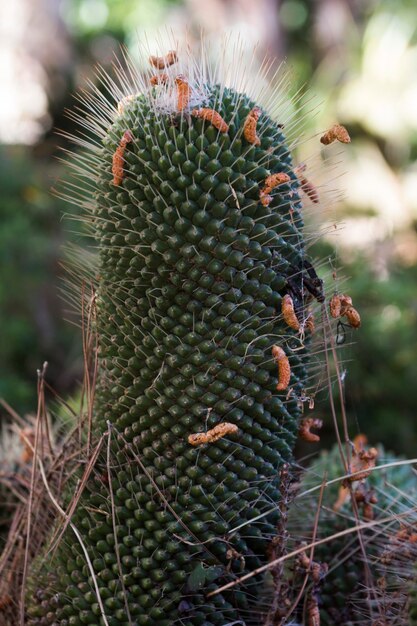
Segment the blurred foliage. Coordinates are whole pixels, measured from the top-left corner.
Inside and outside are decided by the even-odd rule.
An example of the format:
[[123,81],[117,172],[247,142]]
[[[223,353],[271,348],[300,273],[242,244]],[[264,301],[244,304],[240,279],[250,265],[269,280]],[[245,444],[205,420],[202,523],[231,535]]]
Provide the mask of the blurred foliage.
[[167,6],[180,2],[180,0],[142,0],[138,2],[134,0],[73,0],[63,4],[63,14],[64,18],[75,37],[89,36],[108,31],[114,36],[118,34],[123,38],[132,30],[143,24],[149,25],[153,23],[157,24],[163,16]]
[[346,393],[348,414],[350,418],[352,434],[365,431],[371,443],[383,442],[391,449],[414,457],[417,446],[417,432],[413,425],[416,413],[417,390],[415,384],[417,377],[417,360],[416,356],[417,336],[417,265],[407,267],[393,261],[387,274],[381,279],[367,258],[357,257],[352,265],[344,266],[344,272],[350,276],[348,284],[355,303],[362,316],[362,327],[351,337],[353,344],[341,350],[341,358],[346,361]]
[[61,270],[59,264],[63,253],[62,246],[66,235],[62,231],[60,219],[63,206],[49,191],[51,184],[51,164],[38,160],[36,164],[27,149],[16,147],[5,147],[0,150],[0,184],[2,191],[2,201],[0,207],[0,217],[3,227],[0,231],[0,323],[2,330],[0,372],[0,395],[20,411],[34,410],[36,406],[36,393],[37,369],[41,368],[43,361],[49,361],[49,380],[64,392],[74,387],[74,375],[80,367],[76,358],[80,351],[81,338],[64,320],[65,312],[59,291],[62,286]]
[[[327,242],[320,241],[312,250],[316,258],[329,259],[334,268],[341,267],[336,272],[337,282],[326,280],[326,289],[329,297],[335,292],[349,294],[361,316],[361,328],[353,330],[346,326],[338,332],[336,320],[332,320],[335,344],[337,336],[344,342],[336,350],[343,381],[350,438],[365,432],[371,445],[382,443],[390,450],[414,457],[417,444],[417,431],[411,426],[415,418],[417,401],[417,390],[414,382],[417,378],[417,361],[416,357],[417,337],[417,265],[407,265],[394,258],[381,270],[377,254],[373,259],[364,254],[353,255],[351,260],[344,259],[336,264],[337,250]],[[319,411],[324,423],[321,435],[321,447],[330,448],[335,440],[334,428],[327,401],[328,389],[324,380],[324,388],[319,395],[315,411]],[[337,413],[340,420],[338,383],[334,382],[332,390]],[[300,455],[311,453],[311,446],[300,445]],[[334,380],[336,372],[331,364],[331,374]]]
[[[334,119],[347,123],[354,139],[350,149],[343,152],[342,168],[348,173],[350,198],[331,218],[354,222],[359,230],[374,229],[381,218],[387,223],[381,239],[359,245],[352,230],[349,251],[333,250],[328,242],[317,248],[317,257],[340,256],[343,273],[348,277],[347,288],[362,316],[362,329],[349,336],[341,354],[347,371],[346,394],[352,436],[359,431],[366,431],[370,441],[382,441],[392,450],[414,454],[417,436],[411,426],[417,407],[417,388],[412,384],[417,375],[417,309],[416,280],[417,238],[412,226],[417,207],[410,191],[416,185],[417,125],[417,32],[414,0],[316,0],[281,0],[273,9],[280,26],[282,50],[294,72],[295,89],[307,84],[305,103],[313,93],[320,112],[309,115],[305,122],[305,133],[313,136]],[[64,395],[71,390],[80,371],[80,332],[61,320],[66,316],[58,291],[63,282],[59,265],[62,241],[69,239],[69,223],[61,224],[61,214],[69,208],[50,195],[51,180],[61,175],[57,163],[52,161],[58,143],[63,141],[46,133],[43,142],[31,149],[5,148],[0,151],[1,219],[0,319],[2,326],[2,360],[0,366],[0,394],[20,411],[35,407],[36,371],[45,359],[50,362],[48,378]],[[60,14],[68,30],[72,52],[71,63],[63,72],[67,96],[54,99],[54,92],[49,93],[49,110],[54,126],[73,132],[73,122],[61,116],[65,105],[73,107],[69,93],[84,85],[82,75],[92,76],[92,68],[97,63],[109,71],[121,44],[131,44],[133,53],[139,31],[182,22],[189,27],[188,16],[228,6],[233,19],[234,0],[207,0],[203,8],[188,0],[60,0]],[[406,234],[410,241],[405,254],[392,254],[393,243]],[[308,161],[312,149],[304,141],[300,146],[299,160]],[[402,221],[394,223],[394,212],[401,213]],[[316,169],[320,178],[321,166]]]

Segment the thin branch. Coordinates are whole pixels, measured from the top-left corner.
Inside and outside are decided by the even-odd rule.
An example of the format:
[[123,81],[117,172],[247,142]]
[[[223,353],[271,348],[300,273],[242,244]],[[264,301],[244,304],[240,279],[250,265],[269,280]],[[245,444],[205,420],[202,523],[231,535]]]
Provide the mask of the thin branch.
[[354,527],[343,530],[323,539],[312,542],[306,546],[299,548],[260,567],[229,583],[207,594],[207,598],[214,596],[236,586],[257,575],[274,567],[278,564],[295,556],[296,556],[307,549],[321,545],[338,538],[359,531],[359,530],[371,528],[378,525],[390,522],[394,519],[397,519],[405,517],[410,514],[411,511],[417,511],[417,507],[413,507],[412,509],[403,513],[357,525]]
[[2,398],[0,398],[0,403],[3,407],[15,421],[19,423],[22,428],[26,427],[27,425],[26,421],[7,403],[7,401]]
[[35,489],[36,465],[36,456],[38,452],[42,410],[44,405],[43,400],[44,389],[43,382],[47,366],[46,361],[43,365],[42,370],[38,370],[38,402],[35,432],[34,453],[31,474],[31,480],[28,504],[27,515],[26,541],[22,577],[22,582],[20,606],[20,625],[24,626],[25,616],[25,585],[28,571],[29,555],[29,550],[31,535],[32,512]]
[[[324,479],[321,486],[320,494],[314,522],[312,539],[313,545],[316,539],[320,514],[324,492],[325,484],[325,479]],[[302,597],[309,578],[309,571],[307,571],[302,585],[300,590],[296,598],[285,617],[287,619],[289,618],[298,605]],[[315,546],[311,545],[309,559],[311,564],[314,558]]]
[[44,467],[42,461],[38,455],[37,459],[44,484],[51,501],[59,513],[64,518],[71,529],[74,533],[83,551],[93,583],[102,618],[105,626],[109,626],[109,624],[104,610],[104,606],[100,594],[100,590],[97,581],[93,566],[90,559],[87,549],[78,530],[65,512],[60,506],[52,492],[48,483]]
[[53,553],[56,548],[68,525],[68,522],[71,518],[80,499],[84,488],[93,469],[103,444],[106,435],[104,433],[99,440],[88,462],[76,491],[66,515],[66,520],[57,537],[55,538],[57,531],[51,541],[51,545],[47,554]]

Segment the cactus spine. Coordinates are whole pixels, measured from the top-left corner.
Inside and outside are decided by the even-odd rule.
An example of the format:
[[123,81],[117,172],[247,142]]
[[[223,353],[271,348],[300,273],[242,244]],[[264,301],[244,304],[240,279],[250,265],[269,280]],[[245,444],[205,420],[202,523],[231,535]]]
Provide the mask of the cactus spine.
[[[94,411],[94,429],[97,437],[107,432],[111,462],[98,461],[99,472],[108,469],[111,481],[89,479],[72,520],[82,535],[94,572],[100,595],[100,604],[82,548],[68,529],[51,563],[36,568],[30,583],[28,626],[100,624],[223,626],[230,623],[258,624],[262,607],[257,606],[264,581],[262,575],[228,592],[207,598],[207,592],[267,562],[269,544],[274,537],[279,517],[280,486],[279,470],[292,456],[300,410],[295,399],[306,385],[305,355],[296,332],[287,326],[280,313],[289,278],[300,286],[297,313],[302,324],[305,315],[303,283],[305,252],[298,181],[282,129],[261,105],[243,92],[206,78],[208,71],[191,61],[186,69],[162,63],[165,72],[119,104],[119,114],[100,98],[101,119],[88,117],[81,122],[97,136],[79,162],[94,191],[90,218],[99,251],[97,314],[100,371]],[[283,349],[292,395],[279,377],[273,346]],[[198,446],[190,436],[207,431],[205,442]],[[247,121],[255,109],[257,127]]]

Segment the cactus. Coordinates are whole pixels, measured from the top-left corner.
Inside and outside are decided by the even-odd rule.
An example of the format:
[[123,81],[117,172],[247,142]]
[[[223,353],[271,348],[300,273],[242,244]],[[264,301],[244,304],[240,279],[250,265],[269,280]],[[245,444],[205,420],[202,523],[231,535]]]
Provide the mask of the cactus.
[[[254,98],[209,76],[207,68],[188,58],[182,70],[162,60],[163,73],[142,84],[120,102],[119,113],[100,96],[96,99],[96,116],[81,117],[81,123],[94,135],[75,167],[94,198],[84,202],[98,247],[99,265],[95,306],[99,351],[99,375],[94,406],[93,429],[96,439],[105,434],[109,456],[100,456],[72,517],[90,559],[90,568],[81,544],[68,528],[53,557],[34,562],[28,583],[27,626],[102,624],[117,626],[124,624],[168,626],[178,624],[213,626],[259,623],[264,575],[259,575],[229,591],[209,596],[217,587],[268,562],[268,548],[279,522],[280,468],[291,459],[300,411],[296,396],[301,396],[307,381],[308,339],[300,351],[300,337],[281,318],[281,300],[291,285],[299,287],[296,313],[302,324],[306,315],[303,276],[315,272],[306,259],[298,180],[282,128]],[[273,347],[280,347],[286,358],[274,358]],[[320,281],[314,276],[319,301],[321,297]]]
[[379,621],[380,626],[387,624],[393,624],[397,626],[416,626],[417,608],[415,600],[417,552],[416,545],[416,538],[415,491],[411,493],[409,514],[391,529],[384,537],[384,547],[378,552],[377,571],[379,576],[378,583],[378,591],[376,597],[380,613],[384,617]]
[[[391,523],[360,530],[365,551],[364,555],[356,532],[327,542],[316,547],[313,560],[326,564],[328,568],[316,591],[319,602],[321,625],[328,626],[338,623],[348,626],[355,624],[408,624],[408,579],[405,575],[404,563],[389,550],[390,542],[399,558],[397,535],[402,524],[413,525],[415,516],[412,505],[417,493],[417,479],[413,469],[408,463],[374,470],[361,484],[373,503],[370,509],[366,509],[366,503],[358,503],[359,519],[355,518],[349,496],[344,502],[339,493],[340,483],[334,483],[325,489],[319,523],[317,539],[325,538],[371,519],[376,520],[393,516]],[[301,485],[301,492],[306,491],[317,485],[324,476],[330,481],[344,475],[339,449],[336,445],[330,452],[324,451],[317,462],[306,472]],[[317,497],[306,501],[300,500],[302,516],[297,505],[291,510],[288,529],[291,536],[302,541],[311,539],[311,534],[317,509]],[[386,465],[401,460],[388,453],[380,446],[378,450],[379,463]],[[394,519],[399,513],[404,517]],[[353,483],[355,490],[359,483]]]

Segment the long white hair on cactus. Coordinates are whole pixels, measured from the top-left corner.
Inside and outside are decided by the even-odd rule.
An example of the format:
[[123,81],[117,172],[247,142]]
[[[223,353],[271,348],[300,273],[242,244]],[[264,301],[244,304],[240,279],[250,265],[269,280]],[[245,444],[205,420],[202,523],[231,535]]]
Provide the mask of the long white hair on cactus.
[[[302,89],[293,91],[291,73],[285,65],[267,57],[259,61],[257,46],[249,51],[242,39],[226,35],[208,43],[203,35],[198,41],[178,40],[173,32],[166,30],[151,43],[144,37],[138,44],[134,55],[125,48],[114,62],[112,75],[100,67],[96,67],[95,78],[86,80],[86,86],[76,97],[76,106],[66,114],[77,126],[76,133],[60,132],[70,145],[64,148],[63,160],[69,173],[65,180],[59,183],[56,193],[67,202],[77,207],[75,214],[66,214],[65,219],[82,223],[74,226],[81,236],[87,236],[92,245],[91,229],[95,205],[94,196],[102,165],[101,150],[109,141],[108,132],[123,110],[134,115],[134,97],[140,95],[145,98],[150,108],[158,116],[172,116],[174,120],[190,116],[191,111],[206,106],[208,102],[208,87],[219,85],[217,101],[211,104],[214,108],[220,104],[226,87],[236,89],[236,106],[245,93],[257,103],[267,115],[285,129],[286,140],[291,151],[304,140],[302,130],[306,112],[312,110],[313,102],[310,97],[306,98]],[[76,250],[70,248],[68,252],[68,281],[63,293],[71,308],[80,311],[80,284],[94,285],[96,276],[95,257],[81,250],[81,261]],[[190,88],[189,100],[182,111],[178,112],[178,95],[176,81],[177,76],[184,76]],[[169,50],[175,51],[175,61],[158,70],[149,62],[150,57],[164,57]],[[281,139],[270,137],[269,154],[282,150]],[[168,75],[166,81],[155,85],[150,84],[152,77],[160,73]],[[257,123],[257,133],[261,138],[266,122],[262,118]],[[146,124],[140,112],[136,112],[136,123]],[[293,235],[287,234],[287,240],[297,245]],[[317,239],[317,228],[310,239]]]

